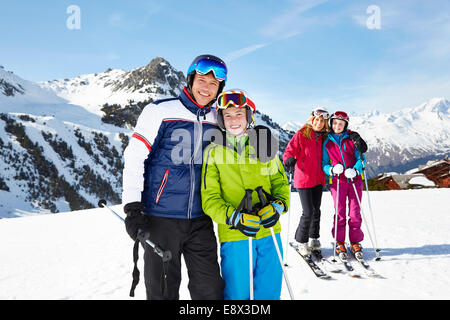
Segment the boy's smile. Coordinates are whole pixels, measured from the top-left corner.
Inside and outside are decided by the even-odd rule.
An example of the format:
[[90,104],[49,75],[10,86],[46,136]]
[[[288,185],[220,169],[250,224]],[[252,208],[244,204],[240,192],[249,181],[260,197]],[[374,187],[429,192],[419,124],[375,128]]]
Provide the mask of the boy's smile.
[[247,109],[243,107],[237,108],[239,107],[228,107],[222,111],[223,113],[224,122],[225,128],[228,134],[234,135],[236,136],[242,134],[246,130],[247,126]]

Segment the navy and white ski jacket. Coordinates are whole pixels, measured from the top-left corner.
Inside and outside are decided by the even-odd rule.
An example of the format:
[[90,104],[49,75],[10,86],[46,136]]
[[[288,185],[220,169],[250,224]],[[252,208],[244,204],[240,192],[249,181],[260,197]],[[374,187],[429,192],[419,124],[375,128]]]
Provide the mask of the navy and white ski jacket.
[[163,217],[189,219],[203,216],[200,194],[200,190],[203,150],[210,142],[211,136],[217,134],[217,117],[215,109],[198,105],[190,96],[185,88],[178,98],[167,99],[155,102],[146,106],[139,117],[134,132],[124,153],[123,187],[122,200],[123,204],[140,200],[146,208],[145,213],[149,215]]

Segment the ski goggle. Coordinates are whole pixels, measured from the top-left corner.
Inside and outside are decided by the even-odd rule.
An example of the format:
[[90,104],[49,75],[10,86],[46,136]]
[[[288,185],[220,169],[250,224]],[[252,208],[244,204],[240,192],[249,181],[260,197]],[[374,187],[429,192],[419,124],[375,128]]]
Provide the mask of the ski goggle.
[[231,104],[231,106],[240,108],[241,107],[248,106],[253,110],[251,111],[256,112],[256,109],[255,105],[252,100],[247,97],[242,91],[236,91],[228,90],[230,91],[223,92],[218,96],[216,104],[218,110],[219,109],[225,109],[229,107]]
[[348,122],[349,121],[349,117],[346,112],[342,111],[337,111],[332,115],[332,119],[336,119],[343,120]]
[[199,60],[195,63],[191,65],[187,73],[188,74],[195,70],[198,74],[205,75],[209,73],[209,72],[213,72],[215,78],[219,81],[226,81],[227,75],[227,70],[226,66],[222,63],[216,60],[204,58]]
[[312,114],[316,117],[322,116],[325,120],[329,119],[330,115],[329,115],[328,111],[321,109],[315,109]]

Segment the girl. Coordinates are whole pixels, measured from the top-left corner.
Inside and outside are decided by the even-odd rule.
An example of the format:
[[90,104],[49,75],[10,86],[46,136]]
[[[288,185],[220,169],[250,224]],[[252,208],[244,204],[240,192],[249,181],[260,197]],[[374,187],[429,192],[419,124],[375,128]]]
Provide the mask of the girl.
[[[250,295],[249,247],[251,242],[252,255],[253,291],[255,299],[280,300],[282,281],[282,271],[269,227],[273,227],[279,248],[281,245],[279,216],[287,210],[289,196],[289,185],[281,162],[276,154],[270,159],[262,160],[252,138],[255,134],[253,115],[256,111],[254,104],[242,90],[224,92],[217,98],[218,123],[223,132],[205,149],[203,162],[201,192],[203,209],[218,225],[221,260],[221,271],[225,284],[224,299],[249,299]],[[268,193],[269,203],[262,208],[257,206],[260,199],[254,190],[260,187]],[[250,209],[247,205],[247,210],[241,205],[250,199]]]
[[294,187],[298,189],[303,211],[295,236],[296,241],[299,242],[299,250],[302,255],[307,255],[311,254],[311,250],[320,250],[319,232],[320,228],[320,219],[321,213],[320,209],[323,185],[325,185],[325,176],[321,168],[322,158],[322,144],[329,130],[328,120],[330,115],[327,110],[323,108],[316,108],[312,113],[306,124],[295,134],[289,143],[284,153],[283,158],[285,164],[288,171],[294,174]]
[[[334,238],[336,234],[336,253],[341,256],[346,254],[345,242],[346,228],[346,205],[348,201],[349,210],[348,215],[349,238],[352,248],[352,252],[360,254],[362,249],[360,243],[364,237],[361,227],[362,221],[358,201],[352,184],[355,185],[360,201],[361,201],[363,187],[360,173],[362,172],[363,162],[360,151],[355,146],[354,142],[350,139],[348,127],[349,119],[347,113],[340,111],[336,111],[330,118],[330,126],[332,131],[328,136],[323,145],[323,153],[322,166],[324,173],[332,177],[332,183],[330,191],[333,197],[336,210],[336,203],[338,203],[337,231],[333,223],[332,232]],[[339,179],[339,199],[337,199],[337,179]]]

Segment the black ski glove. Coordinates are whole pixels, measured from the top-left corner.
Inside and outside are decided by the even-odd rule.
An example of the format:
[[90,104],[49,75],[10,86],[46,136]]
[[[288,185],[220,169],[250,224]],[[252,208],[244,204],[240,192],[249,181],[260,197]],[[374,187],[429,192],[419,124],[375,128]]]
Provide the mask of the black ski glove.
[[365,153],[368,149],[368,147],[366,143],[357,132],[353,131],[351,132],[349,132],[349,136],[352,141],[353,141],[355,146],[361,153]]
[[285,162],[285,166],[287,171],[292,174],[294,173],[296,161],[298,161],[293,157],[289,157]]
[[131,237],[135,242],[139,234],[143,234],[148,228],[148,216],[142,213],[145,209],[144,205],[140,202],[132,202],[124,205],[124,211],[127,216],[125,219],[125,224],[126,230],[130,237]]

